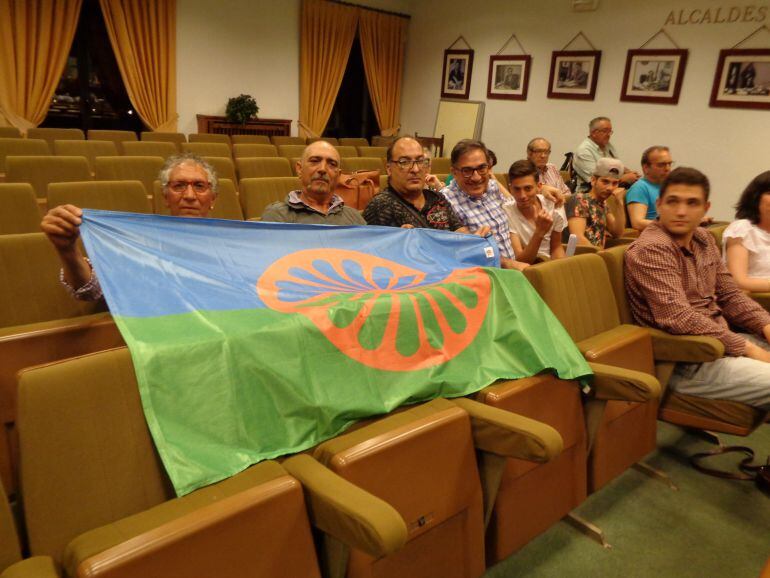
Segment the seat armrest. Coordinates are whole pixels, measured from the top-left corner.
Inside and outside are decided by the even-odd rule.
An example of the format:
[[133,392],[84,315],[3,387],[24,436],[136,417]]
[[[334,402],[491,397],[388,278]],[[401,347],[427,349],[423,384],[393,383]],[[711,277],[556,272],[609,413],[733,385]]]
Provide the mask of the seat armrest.
[[539,462],[547,462],[558,456],[563,451],[563,439],[555,428],[538,421],[466,398],[457,398],[450,400],[470,415],[475,447],[481,450],[501,456]]
[[766,311],[770,311],[770,292],[762,292],[760,293],[750,293],[749,296],[763,307]]
[[59,578],[61,576],[53,559],[47,556],[35,556],[13,564],[0,573],[0,578]]
[[666,361],[696,363],[712,361],[718,359],[724,355],[724,345],[717,339],[709,336],[691,335],[674,335],[655,328],[646,328],[652,337],[655,361]]
[[302,484],[304,490],[311,523],[324,532],[353,548],[361,550],[376,558],[390,554],[402,548],[407,539],[407,526],[401,515],[389,504],[339,476],[308,455],[300,454],[283,461],[281,465]]
[[642,402],[660,398],[661,394],[661,387],[659,381],[652,375],[642,372],[599,363],[588,362],[594,373],[594,377],[592,386],[596,399]]

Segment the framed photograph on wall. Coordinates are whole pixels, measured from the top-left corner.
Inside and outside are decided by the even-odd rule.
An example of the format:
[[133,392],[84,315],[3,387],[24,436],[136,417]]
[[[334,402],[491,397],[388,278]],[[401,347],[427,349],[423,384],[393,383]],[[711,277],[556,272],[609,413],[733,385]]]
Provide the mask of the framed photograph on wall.
[[684,49],[667,49],[663,50],[645,49],[628,50],[624,76],[620,99],[624,101],[644,102],[666,104],[677,104],[678,102],[688,56],[688,51]]
[[442,79],[442,85],[441,98],[469,99],[470,86],[472,71],[474,50],[469,50],[449,49],[444,51],[444,59]]
[[770,109],[770,49],[721,49],[710,99],[710,106],[715,107],[744,108],[751,109]]
[[487,97],[491,99],[526,100],[527,96],[531,58],[529,55],[490,55]]
[[552,56],[547,97],[551,98],[585,100],[594,100],[598,78],[599,68],[601,57],[601,51],[553,51]]

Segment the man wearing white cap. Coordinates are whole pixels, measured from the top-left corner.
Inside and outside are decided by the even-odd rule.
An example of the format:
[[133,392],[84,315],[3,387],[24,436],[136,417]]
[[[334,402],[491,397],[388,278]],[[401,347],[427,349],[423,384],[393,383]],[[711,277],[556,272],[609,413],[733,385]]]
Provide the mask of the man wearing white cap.
[[[596,164],[591,179],[591,187],[589,191],[574,194],[567,203],[566,212],[568,222],[569,232],[576,235],[580,245],[594,246],[600,249],[604,248],[606,236],[620,237],[625,229],[625,218],[624,203],[625,189],[619,186],[620,180],[624,173],[624,165],[620,160],[611,158],[599,158]],[[606,203],[611,196],[615,197],[614,202]]]

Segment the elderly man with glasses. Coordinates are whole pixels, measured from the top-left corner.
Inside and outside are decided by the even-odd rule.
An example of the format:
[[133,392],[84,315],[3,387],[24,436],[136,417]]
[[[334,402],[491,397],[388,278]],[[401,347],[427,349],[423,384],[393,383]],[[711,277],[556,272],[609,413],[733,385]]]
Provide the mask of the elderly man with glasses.
[[[213,208],[216,198],[218,181],[213,166],[190,152],[169,157],[161,170],[159,175],[166,204],[169,208],[171,215],[189,218],[205,218]],[[78,207],[68,204],[55,207],[47,212],[41,223],[41,228],[56,249],[62,264],[60,280],[76,299],[91,301],[99,300],[102,296],[102,290],[89,261],[82,252],[78,243],[80,232],[79,228],[82,222],[82,210]]]
[[[585,189],[589,187],[598,159],[603,158],[618,158],[618,154],[615,148],[610,142],[613,131],[611,120],[606,117],[596,117],[589,122],[589,135],[579,146],[574,153],[573,167],[577,175],[578,189]],[[622,186],[629,187],[641,176],[637,173],[626,168],[620,180]]]
[[558,199],[562,199],[566,196],[568,197],[571,193],[570,189],[565,183],[558,168],[553,164],[549,162],[551,151],[551,143],[543,137],[536,137],[529,142],[527,146],[527,159],[533,163],[537,169],[537,181],[541,186],[541,193],[548,193]]

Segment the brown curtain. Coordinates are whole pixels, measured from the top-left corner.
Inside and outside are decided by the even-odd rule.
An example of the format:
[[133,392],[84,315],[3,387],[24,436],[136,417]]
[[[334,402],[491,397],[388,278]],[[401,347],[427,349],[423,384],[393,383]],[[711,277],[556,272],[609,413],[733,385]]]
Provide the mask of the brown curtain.
[[304,0],[302,6],[301,31],[300,78],[300,127],[305,136],[322,133],[328,121],[343,78],[358,22],[359,10],[354,7],[328,2],[324,0]]
[[401,88],[403,71],[405,46],[408,22],[405,18],[362,9],[359,24],[359,34],[364,66],[370,95],[381,133],[391,132],[395,133],[398,129],[400,116]]
[[176,108],[176,0],[100,0],[105,23],[122,77],[131,102],[142,120],[152,129],[158,131],[176,131],[178,115]]
[[0,124],[9,124],[24,131],[41,123],[45,118],[68,57],[77,26],[82,0],[0,0]]

